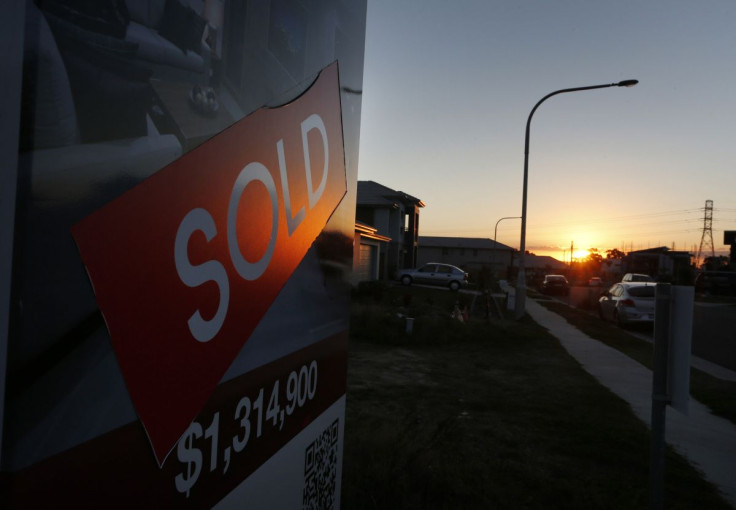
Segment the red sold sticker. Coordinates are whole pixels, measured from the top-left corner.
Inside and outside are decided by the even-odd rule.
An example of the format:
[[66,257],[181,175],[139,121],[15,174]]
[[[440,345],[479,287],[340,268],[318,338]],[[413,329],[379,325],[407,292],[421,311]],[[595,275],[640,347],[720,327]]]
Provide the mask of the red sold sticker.
[[93,285],[127,387],[160,465],[202,408],[228,368],[347,192],[337,64],[324,69],[315,83],[294,102],[279,108],[258,110],[168,166],[73,227],[72,232]]

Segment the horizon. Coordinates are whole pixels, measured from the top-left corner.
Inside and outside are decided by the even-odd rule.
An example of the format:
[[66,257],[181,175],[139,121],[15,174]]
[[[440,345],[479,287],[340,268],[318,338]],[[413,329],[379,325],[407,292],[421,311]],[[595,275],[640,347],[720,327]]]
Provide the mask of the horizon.
[[[617,247],[611,247],[602,249],[596,246],[592,246],[586,249],[577,249],[573,246],[574,254],[573,262],[583,260],[591,253],[591,249],[595,248],[606,260],[606,251],[616,249],[626,254],[633,252],[643,251],[660,248],[665,248],[672,251],[681,251],[690,253],[691,257],[695,258],[697,255],[697,248],[695,251],[689,250],[672,249],[672,247],[660,244],[646,247],[623,250]],[[548,256],[557,260],[563,263],[570,263],[569,249],[561,248],[557,250],[553,249],[532,250],[530,249],[525,250],[530,254],[536,256]],[[470,239],[482,239],[493,240],[492,237],[481,237],[450,235],[423,235],[420,226],[419,233],[419,238],[424,237],[440,237]],[[715,256],[729,256],[729,250],[715,250]],[[504,243],[498,242],[513,249],[518,252],[518,244],[515,246]],[[563,256],[557,256],[563,252]],[[705,253],[704,258],[709,257]]]

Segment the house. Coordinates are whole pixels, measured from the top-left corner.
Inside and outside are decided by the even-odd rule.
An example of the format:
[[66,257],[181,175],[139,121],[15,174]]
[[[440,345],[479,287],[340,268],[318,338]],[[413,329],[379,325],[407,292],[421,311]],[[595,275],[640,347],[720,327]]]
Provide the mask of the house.
[[665,281],[683,284],[689,284],[693,281],[691,273],[691,253],[684,251],[675,251],[664,246],[648,249],[628,252],[623,261],[624,273],[643,273],[654,277],[659,281]]
[[392,240],[388,237],[377,234],[377,229],[356,220],[355,227],[354,247],[353,254],[353,267],[352,284],[356,285],[361,282],[380,279],[380,269],[381,254],[385,253],[388,243]]
[[392,278],[399,269],[415,267],[417,262],[417,248],[419,221],[419,209],[426,206],[421,200],[401,191],[397,191],[373,181],[359,181],[357,191],[356,222],[375,228],[375,233],[389,240],[379,245],[379,279]]
[[487,238],[440,237],[430,236],[419,236],[417,264],[421,265],[430,262],[441,262],[451,264],[462,268],[468,271],[478,271],[484,267],[489,268],[494,276],[505,276],[507,268],[511,265],[515,249]]
[[[563,274],[567,275],[569,271],[569,266],[555,258],[550,256],[538,256],[533,254],[527,253],[524,258],[524,265],[527,281],[532,282],[541,282],[545,274]],[[518,256],[513,261],[514,268],[518,269],[519,265]]]

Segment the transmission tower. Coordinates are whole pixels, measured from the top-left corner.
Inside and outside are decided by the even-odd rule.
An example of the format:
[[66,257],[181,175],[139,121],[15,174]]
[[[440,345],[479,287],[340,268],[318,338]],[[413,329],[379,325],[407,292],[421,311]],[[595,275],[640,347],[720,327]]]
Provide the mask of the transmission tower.
[[704,262],[701,258],[705,248],[706,253],[709,248],[712,257],[715,257],[714,245],[713,241],[712,232],[713,208],[713,200],[706,200],[704,212],[704,223],[700,245],[696,260],[701,264]]

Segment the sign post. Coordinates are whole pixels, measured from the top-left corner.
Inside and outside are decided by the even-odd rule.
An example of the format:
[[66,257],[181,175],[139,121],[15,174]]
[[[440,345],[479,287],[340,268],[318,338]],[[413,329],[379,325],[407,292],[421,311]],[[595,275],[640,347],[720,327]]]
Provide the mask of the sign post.
[[659,283],[656,287],[655,303],[654,349],[651,424],[650,483],[650,510],[661,510],[663,506],[664,465],[665,443],[666,406],[669,401],[667,391],[668,344],[669,340],[671,289],[671,285]]
[[650,510],[661,510],[663,506],[665,454],[666,405],[670,405],[678,411],[686,415],[689,411],[689,387],[694,295],[694,288],[658,283],[656,287],[655,300],[654,348],[651,422],[650,481]]

